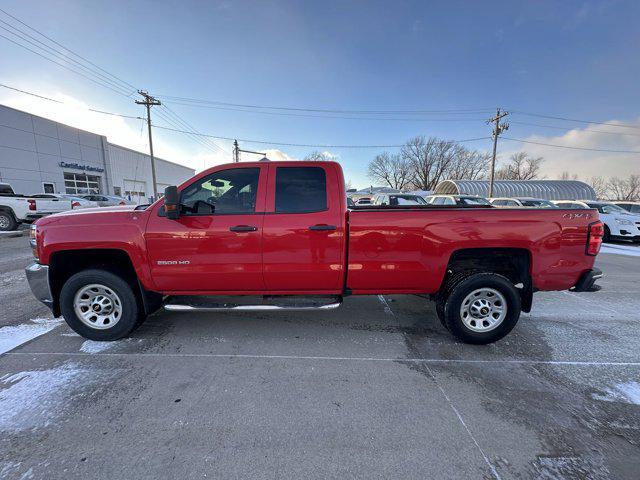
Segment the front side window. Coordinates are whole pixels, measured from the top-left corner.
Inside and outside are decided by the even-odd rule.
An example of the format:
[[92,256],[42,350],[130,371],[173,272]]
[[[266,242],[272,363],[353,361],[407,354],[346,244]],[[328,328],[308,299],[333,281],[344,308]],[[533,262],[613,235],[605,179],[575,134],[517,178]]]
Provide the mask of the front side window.
[[327,201],[326,178],[325,170],[320,167],[278,167],[276,171],[275,213],[307,213],[327,210]]
[[260,168],[236,168],[218,171],[195,182],[184,189],[181,194],[182,213],[186,215],[234,214],[243,214],[254,213],[255,209]]

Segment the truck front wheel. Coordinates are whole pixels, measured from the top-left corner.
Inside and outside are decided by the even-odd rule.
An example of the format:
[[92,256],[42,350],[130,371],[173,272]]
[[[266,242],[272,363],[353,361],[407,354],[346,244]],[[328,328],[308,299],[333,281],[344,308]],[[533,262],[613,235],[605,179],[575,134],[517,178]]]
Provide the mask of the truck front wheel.
[[486,344],[494,342],[504,337],[514,328],[519,318],[521,309],[520,295],[515,286],[504,276],[492,273],[476,273],[465,277],[449,290],[444,306],[443,312],[444,322],[451,333],[465,343],[478,344]]
[[95,269],[89,269],[75,274],[68,279],[63,286],[60,295],[60,307],[66,322],[75,332],[88,339],[99,341],[111,341],[120,339],[128,335],[141,323],[139,318],[141,314],[137,298],[131,286],[121,277],[111,272]]

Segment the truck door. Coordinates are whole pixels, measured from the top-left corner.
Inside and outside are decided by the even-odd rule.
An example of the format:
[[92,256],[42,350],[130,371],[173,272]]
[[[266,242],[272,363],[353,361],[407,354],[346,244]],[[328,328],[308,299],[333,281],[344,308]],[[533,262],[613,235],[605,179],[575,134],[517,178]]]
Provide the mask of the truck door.
[[262,238],[267,170],[267,165],[254,165],[226,167],[195,179],[191,184],[181,189],[181,216],[176,220],[167,219],[162,208],[157,208],[151,215],[145,235],[152,277],[158,289],[163,291],[184,292],[243,292],[260,291],[265,289],[262,272]]
[[317,293],[338,293],[342,291],[343,281],[345,218],[345,193],[342,189],[343,181],[329,163],[316,166],[298,166],[270,165],[268,185],[267,210],[264,218],[263,245],[264,279],[268,291],[287,293],[313,291]]

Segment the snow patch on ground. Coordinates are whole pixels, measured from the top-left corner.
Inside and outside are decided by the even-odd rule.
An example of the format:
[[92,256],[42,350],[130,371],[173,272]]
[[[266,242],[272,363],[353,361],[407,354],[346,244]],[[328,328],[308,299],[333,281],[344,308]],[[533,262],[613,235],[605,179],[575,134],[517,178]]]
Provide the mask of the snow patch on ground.
[[111,348],[117,343],[115,342],[103,342],[88,340],[83,342],[79,350],[84,353],[93,354],[102,352]]
[[592,397],[597,400],[613,402],[621,402],[640,405],[640,383],[633,381],[631,382],[621,383],[612,388],[605,389],[603,394],[592,394]]
[[9,432],[28,430],[48,426],[61,416],[74,399],[83,396],[82,388],[103,383],[106,377],[117,374],[114,370],[110,372],[82,367],[72,362],[68,362],[50,369],[26,371],[0,377],[0,431]]
[[600,251],[600,253],[606,253],[622,255],[640,257],[640,247],[631,245],[606,244],[602,244]]
[[32,323],[11,326],[7,326],[0,328],[0,355],[9,351],[56,328],[63,321],[60,319],[39,318],[30,320]]

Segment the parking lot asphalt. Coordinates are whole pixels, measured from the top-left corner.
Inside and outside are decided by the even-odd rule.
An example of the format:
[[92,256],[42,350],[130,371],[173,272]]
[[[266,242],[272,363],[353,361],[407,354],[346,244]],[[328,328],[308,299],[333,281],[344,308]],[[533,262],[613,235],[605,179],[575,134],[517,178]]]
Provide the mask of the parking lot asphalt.
[[596,263],[606,274],[600,293],[536,293],[533,309],[503,341],[485,347],[459,344],[441,326],[430,303],[417,296],[349,297],[338,311],[305,313],[159,313],[149,318],[131,338],[111,343],[85,342],[32,297],[21,269],[31,261],[26,237],[0,239],[0,332],[16,340],[0,358],[0,479],[218,478],[549,478],[638,479],[640,462],[640,257],[616,253],[600,254]]

